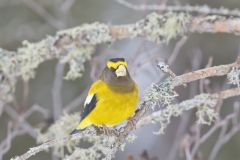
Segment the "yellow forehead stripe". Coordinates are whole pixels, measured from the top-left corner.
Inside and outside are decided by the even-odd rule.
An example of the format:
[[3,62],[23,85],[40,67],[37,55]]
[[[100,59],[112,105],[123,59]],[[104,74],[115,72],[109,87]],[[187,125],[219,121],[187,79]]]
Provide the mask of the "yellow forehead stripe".
[[121,61],[115,62],[109,61],[107,62],[107,66],[109,69],[112,68],[117,69],[119,65],[125,65],[123,66],[127,67],[127,62],[125,61]]

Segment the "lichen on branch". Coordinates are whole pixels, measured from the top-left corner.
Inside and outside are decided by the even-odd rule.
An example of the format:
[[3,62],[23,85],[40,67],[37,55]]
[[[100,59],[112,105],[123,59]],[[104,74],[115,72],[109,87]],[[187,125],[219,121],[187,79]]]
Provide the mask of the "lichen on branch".
[[[122,38],[135,38],[140,37],[156,43],[165,42],[190,32],[223,32],[235,34],[239,32],[240,23],[236,23],[237,17],[211,16],[199,16],[195,17],[185,13],[171,13],[161,14],[154,13],[150,14],[144,19],[132,24],[124,25],[109,25],[101,23],[86,24],[78,27],[57,32],[56,36],[49,36],[37,43],[31,43],[25,40],[22,46],[15,52],[0,50],[0,72],[1,78],[0,89],[0,102],[10,102],[14,93],[16,81],[20,77],[26,81],[35,77],[35,69],[42,63],[48,60],[57,59],[61,62],[69,64],[69,70],[65,78],[68,79],[73,79],[81,77],[84,70],[84,63],[90,59],[95,50],[95,46],[102,43],[110,43]],[[197,118],[199,123],[208,124],[215,120],[217,116],[214,110],[218,98],[224,99],[230,97],[235,96],[240,94],[239,88],[228,90],[215,94],[205,94],[199,95],[192,99],[184,101],[179,104],[175,104],[176,91],[174,90],[177,86],[186,84],[193,81],[209,77],[228,75],[230,83],[239,85],[239,67],[240,65],[239,60],[235,63],[211,67],[177,76],[171,76],[158,84],[153,84],[145,94],[143,102],[140,103],[139,111],[133,117],[136,122],[135,126],[140,127],[149,122],[157,122],[161,125],[160,129],[157,133],[162,133],[170,122],[172,116],[181,116],[182,112],[193,108],[197,108]],[[97,134],[91,127],[76,135],[68,136],[70,132],[76,125],[70,124],[73,120],[77,123],[80,117],[73,115],[65,115],[45,132],[39,134],[39,142],[44,142],[42,144],[29,150],[29,151],[15,159],[25,160],[41,151],[47,150],[52,147],[55,153],[63,158],[70,159],[79,158],[79,154],[83,155],[89,159],[96,158],[103,156],[107,159],[111,159],[119,149],[123,147],[130,132],[136,128],[129,122],[124,126],[118,130],[117,134],[113,133],[108,137],[102,134]],[[72,141],[78,141],[85,140],[89,142],[94,142],[91,147],[86,150],[72,147]],[[148,117],[142,117],[150,108],[157,109]],[[65,155],[63,145],[67,145],[68,151],[73,154]],[[222,27],[226,22],[231,30]]]
[[153,13],[148,15],[146,18],[137,22],[130,32],[132,32],[134,37],[142,36],[146,37],[147,40],[152,41],[157,43],[164,42],[168,42],[168,41],[184,34],[185,32],[186,25],[190,20],[190,15],[189,15],[185,13],[180,13],[178,14],[170,12],[171,13],[161,14]]
[[234,85],[238,85],[236,86],[240,87],[240,67],[236,68],[238,67],[233,67],[231,71],[229,72],[227,76],[229,83],[233,84]]

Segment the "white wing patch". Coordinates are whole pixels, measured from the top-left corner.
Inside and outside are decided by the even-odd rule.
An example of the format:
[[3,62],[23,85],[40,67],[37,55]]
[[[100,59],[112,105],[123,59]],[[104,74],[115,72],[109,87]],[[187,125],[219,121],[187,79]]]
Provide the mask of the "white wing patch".
[[84,107],[91,102],[94,95],[93,93],[92,95],[88,95],[85,100],[84,105]]

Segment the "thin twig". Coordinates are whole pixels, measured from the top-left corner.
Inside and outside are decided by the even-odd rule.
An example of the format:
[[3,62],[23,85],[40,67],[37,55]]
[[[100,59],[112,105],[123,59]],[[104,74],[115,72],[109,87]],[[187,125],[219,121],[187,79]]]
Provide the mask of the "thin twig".
[[67,105],[63,107],[63,112],[64,112],[68,113],[73,110],[77,107],[79,107],[81,103],[82,104],[84,102],[88,92],[89,88],[87,87],[88,88],[84,89],[82,93],[68,104]]
[[[240,95],[240,88],[231,88],[233,89],[228,89],[217,93],[211,94],[210,95],[214,97],[218,97],[223,100],[231,97],[238,96]],[[159,111],[153,112],[153,113],[140,119],[138,119],[137,128],[139,128],[148,124],[150,124],[155,120],[153,119],[158,119],[156,118],[163,115],[161,114],[163,114],[161,110]],[[191,101],[193,99],[188,99],[190,100],[186,100],[180,103],[175,105],[175,107],[181,106],[183,104],[187,101]],[[193,108],[188,108],[191,106],[187,106],[189,107],[185,109],[188,110]],[[149,108],[145,107],[146,108],[144,112],[148,110],[148,109]]]
[[21,107],[23,108],[20,108],[24,111],[26,108],[28,104],[29,92],[29,82],[24,80],[22,80],[23,84],[22,82],[23,88],[23,93]]
[[23,3],[30,9],[35,13],[36,13],[50,25],[56,29],[61,29],[63,27],[63,23],[62,22],[58,20],[57,21],[55,17],[54,17],[46,10],[39,4],[36,1],[32,0],[22,0]]
[[225,118],[216,124],[207,131],[197,142],[193,147],[193,149],[191,151],[191,157],[193,158],[196,153],[198,150],[201,144],[205,142],[211,135],[221,127],[227,124],[235,115],[234,113],[233,113],[229,115]]
[[236,16],[240,16],[240,11],[236,9],[232,10],[230,10],[223,8],[218,9],[216,8],[210,8],[206,5],[202,6],[192,6],[188,5],[182,6],[181,5],[171,6],[163,4],[164,5],[154,5],[156,4],[151,5],[139,4],[136,5],[129,2],[125,0],[115,0],[115,1],[124,6],[131,9],[139,11],[147,11],[145,10],[152,11],[164,11],[183,12],[195,12],[201,14],[215,14],[219,15]]
[[[177,155],[178,147],[180,143],[185,130],[187,129],[187,124],[189,124],[189,121],[191,117],[192,113],[192,111],[185,113],[184,116],[181,117],[181,121],[178,127],[175,138],[174,139],[172,146],[169,152],[167,160],[175,160]],[[195,53],[193,58],[191,60],[191,65],[193,70],[198,70],[200,68],[202,60],[202,54],[201,52],[197,53],[199,52]],[[197,83],[192,83],[190,89],[190,93],[189,97],[194,97],[194,95],[196,95],[198,90]]]
[[[57,36],[46,39],[38,43],[29,45],[28,42],[22,49],[25,47],[31,46],[30,48],[37,46],[36,48],[40,48],[45,47],[44,52],[53,54],[46,56],[47,58],[40,61],[42,62],[49,59],[55,58],[63,53],[66,54],[65,46],[69,46],[71,44],[78,44],[75,46],[84,45],[95,45],[101,43],[110,42],[119,39],[133,37],[142,37],[148,39],[149,34],[140,29],[143,27],[137,28],[140,30],[140,34],[135,34],[134,29],[139,22],[135,24],[114,26],[103,24],[97,24],[88,25],[89,29],[79,27],[77,30],[72,29],[77,33],[74,37],[71,29],[57,34]],[[240,27],[239,18],[232,17],[214,16],[199,16],[197,17],[191,17],[190,21],[189,23],[189,18],[179,30],[184,32],[180,33],[193,32],[222,32],[231,33],[235,34],[240,32]],[[234,67],[239,68],[240,60],[237,62],[232,64],[213,67],[208,68],[178,76],[174,78],[174,86],[177,86],[197,80],[208,77],[225,75]],[[239,95],[239,88],[233,88],[216,94],[223,99],[234,96]],[[129,123],[123,128],[124,132],[119,136],[119,143],[123,142],[130,131],[135,128]],[[143,101],[140,111],[133,117],[139,122],[140,119],[148,109]],[[22,74],[21,69],[16,69],[16,71],[13,71],[15,76],[17,77]],[[96,34],[96,32],[99,39],[96,40],[96,36],[91,36]],[[161,27],[157,25],[155,28],[159,29]],[[36,68],[38,66],[36,65],[30,69]],[[98,27],[101,28],[101,31],[98,30]],[[33,52],[37,54],[39,52]],[[12,60],[10,56],[9,60]],[[158,15],[155,14],[159,19]],[[24,69],[24,74],[26,71]],[[211,19],[211,21],[208,20]],[[88,39],[85,38],[88,37]]]
[[173,51],[170,57],[168,58],[167,63],[169,65],[173,64],[173,63],[176,59],[179,54],[180,53],[182,53],[180,51],[188,39],[188,37],[187,36],[183,36],[177,43],[176,46],[175,46]]
[[[55,58],[61,58],[62,55],[66,55],[66,46],[94,46],[98,44],[110,42],[120,39],[141,37],[158,43],[166,41],[166,39],[172,39],[176,37],[166,37],[162,40],[155,37],[156,35],[151,35],[151,30],[153,29],[156,31],[161,30],[165,24],[153,25],[147,33],[145,28],[141,24],[145,21],[149,20],[149,16],[147,18],[132,24],[126,25],[110,25],[102,23],[97,24],[95,23],[87,25],[88,29],[86,29],[86,25],[81,27],[74,28],[60,32],[54,37],[48,37],[36,43],[30,43],[32,47],[29,47],[29,45],[25,45],[18,50],[27,50],[26,52],[34,48],[39,48],[30,54],[40,54],[42,59],[36,62],[38,64],[32,65],[35,67],[30,67],[32,70],[38,67],[39,64],[47,60]],[[184,19],[179,19],[179,26],[176,30],[179,36],[191,32],[211,32],[213,33],[220,32],[236,34],[240,33],[240,18],[231,17],[213,16],[200,16]],[[10,61],[14,61],[19,58],[17,52],[13,52],[2,49],[3,54],[9,53],[11,55],[15,53],[17,55],[7,59]],[[21,75],[22,70],[17,67],[13,67],[11,68],[16,68],[12,71],[16,78]],[[163,18],[163,15],[153,14],[151,15],[155,20]],[[168,14],[170,21],[172,17],[176,21],[177,15],[171,17]],[[16,62],[16,66],[19,64],[24,64],[20,59],[20,62]],[[152,25],[150,21],[148,25]],[[90,51],[86,53],[90,55]],[[160,37],[163,35],[160,35],[156,37]],[[138,30],[136,34],[136,29]],[[71,37],[75,37],[74,39]],[[44,53],[43,50],[44,47]]]
[[72,7],[76,1],[77,0],[65,0],[60,7],[60,10],[64,13],[66,14],[68,11],[69,13],[69,11]]
[[61,90],[62,92],[63,77],[62,79],[64,72],[64,64],[63,64],[59,62],[59,63],[56,64],[55,71],[55,78],[53,84],[52,92],[53,108],[53,112],[54,120],[57,120],[60,116],[62,113],[62,97]]
[[32,106],[24,113],[22,115],[23,118],[26,119],[30,116],[35,112],[37,112],[41,113],[44,117],[45,118],[47,118],[49,113],[47,109],[43,108],[44,107],[37,105],[39,104],[35,104]]
[[[172,65],[180,53],[180,51],[186,42],[188,38],[185,36],[181,38],[177,43],[174,48],[172,53],[169,57],[166,63],[168,64],[166,65],[172,66]],[[160,83],[159,82],[165,77],[165,74],[161,74],[163,75],[160,75],[156,82]]]
[[9,151],[11,147],[11,143],[14,138],[18,136],[22,135],[26,133],[27,132],[22,129],[16,128],[13,129],[11,124],[13,123],[9,123],[8,125],[7,136],[0,144],[0,160],[3,158],[4,154],[5,154]]
[[[204,84],[205,80],[206,79],[201,79],[199,82],[199,87],[200,93],[204,93],[204,92],[205,82]],[[208,68],[212,66],[212,63],[213,59],[211,56],[208,60],[208,62],[205,68]]]
[[221,65],[207,68],[191,72],[178,76],[175,79],[174,85],[177,86],[194,81],[196,80],[205,78],[215,76],[222,76],[227,74],[232,68],[233,67],[240,68],[240,57],[239,57],[236,62],[235,62],[231,64]]
[[[229,139],[233,136],[238,132],[240,131],[240,124],[237,124],[233,122],[233,125],[230,131],[227,134],[228,124],[231,122],[227,123],[226,121],[227,124],[223,126],[222,127],[222,128],[219,135],[218,139],[214,145],[209,157],[209,160],[214,160],[219,152],[219,151],[224,144],[229,141]],[[235,107],[234,114],[235,115],[232,119],[233,121],[237,119],[239,116],[239,112],[236,112],[237,109],[238,111],[240,107],[239,103],[234,103],[237,105],[233,107]]]
[[[201,70],[188,73],[178,76],[174,78],[176,80],[175,85],[176,86],[191,82],[200,79],[212,76],[216,76],[225,75],[229,72],[232,67],[239,67],[239,59],[238,58],[237,62],[231,64],[212,67],[206,68]],[[48,148],[59,142],[57,141],[64,142],[69,141],[69,138],[70,137],[58,140],[53,140],[49,142],[43,144],[37,147],[36,146],[33,153],[33,149],[29,150],[28,152],[22,155],[20,159],[24,160],[39,152]],[[135,126],[130,122],[128,122],[125,126],[121,128],[119,133],[117,135],[118,139],[116,143],[117,147],[121,147],[120,146],[125,140],[128,134],[137,127],[143,126],[138,124]],[[218,93],[213,94],[214,96],[219,97],[222,99],[225,99],[231,97],[240,95],[240,88],[232,88],[234,89],[230,89],[222,91]],[[139,110],[134,116],[133,118],[136,123],[141,119],[141,121],[146,121],[142,117],[148,110],[150,106],[146,106],[146,102],[142,102],[140,105]],[[210,73],[205,73],[208,72]],[[114,134],[115,136],[115,131]],[[116,149],[115,152],[117,151]]]
[[[23,119],[21,115],[20,115],[10,106],[5,106],[4,109],[7,114],[14,120],[19,123],[19,125],[31,136],[34,138],[37,138],[37,134],[35,130],[28,122]],[[22,122],[20,123],[18,122]]]
[[68,137],[63,138],[59,140],[57,139],[48,141],[36,147],[34,147],[30,149],[24,154],[15,158],[17,160],[25,160],[38,153],[42,151],[46,150],[55,145],[62,145],[67,142],[72,141],[78,140],[79,139],[83,137],[87,137],[87,135],[83,135],[80,131],[79,133],[74,134]]
[[[57,144],[63,144],[73,140],[77,140],[78,138],[82,138],[81,131],[79,134],[75,134],[70,136],[71,137],[66,137],[62,139],[57,139],[46,142],[36,147],[30,149],[29,151],[18,157],[16,157],[16,159],[23,160],[25,160],[38,153],[39,152],[46,150],[51,147]],[[127,125],[122,128],[121,128],[119,133],[113,132],[109,133],[116,136],[117,134],[118,139],[116,144],[119,145],[124,141],[125,141],[126,136],[133,130],[136,128],[131,124],[129,122]],[[137,112],[134,117],[134,120],[138,122],[146,111],[147,111],[148,107],[147,108],[143,102],[141,105],[141,107],[142,109]],[[206,140],[215,130],[219,128],[219,126],[223,125],[222,123],[218,123],[215,127],[211,127],[213,128],[199,140],[200,144]],[[228,91],[222,91],[221,93],[217,93],[223,95],[222,97],[225,98],[229,98],[230,93],[229,95],[230,90],[226,90]],[[240,89],[239,87],[237,94],[240,95]],[[225,93],[228,93],[226,97]],[[230,95],[234,95],[236,94],[232,94]],[[194,153],[196,152],[192,152],[192,154]],[[235,89],[232,90],[235,91]],[[199,146],[195,147],[198,148],[198,147]],[[85,136],[87,136],[86,134]],[[118,145],[117,147],[119,147]],[[196,150],[195,148],[194,150]]]

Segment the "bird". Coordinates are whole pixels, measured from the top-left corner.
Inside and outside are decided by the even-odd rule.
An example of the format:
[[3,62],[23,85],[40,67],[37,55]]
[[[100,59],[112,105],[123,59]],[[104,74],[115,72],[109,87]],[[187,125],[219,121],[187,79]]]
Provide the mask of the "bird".
[[93,125],[97,127],[113,127],[121,123],[126,120],[130,120],[134,114],[136,110],[139,99],[138,91],[138,87],[134,80],[131,77],[128,71],[126,59],[122,58],[112,58],[107,61],[105,67],[97,80],[91,85],[84,103],[84,107],[83,111],[81,115],[81,119],[77,127],[70,133],[73,134],[80,131],[85,129],[89,126]]

